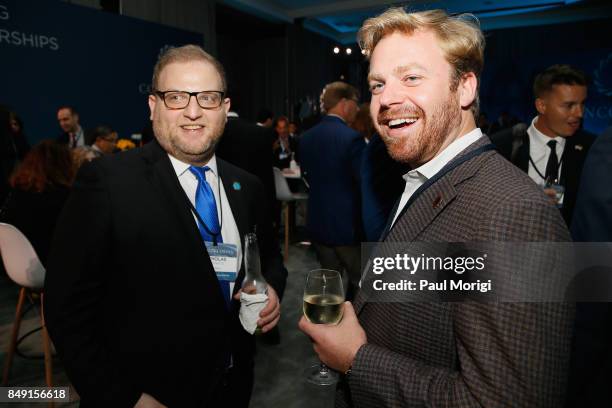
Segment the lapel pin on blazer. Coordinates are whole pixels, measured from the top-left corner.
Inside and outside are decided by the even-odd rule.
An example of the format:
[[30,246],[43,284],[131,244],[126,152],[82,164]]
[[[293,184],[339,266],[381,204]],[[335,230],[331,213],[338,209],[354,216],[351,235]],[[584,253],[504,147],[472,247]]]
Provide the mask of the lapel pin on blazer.
[[441,203],[442,201],[442,197],[443,196],[439,195],[433,200],[432,204],[432,208],[437,209]]
[[581,151],[583,150],[583,146],[582,145],[578,145],[578,144],[574,146],[575,150]]
[[238,182],[234,182],[232,186],[234,190],[238,191],[241,190],[241,184]]

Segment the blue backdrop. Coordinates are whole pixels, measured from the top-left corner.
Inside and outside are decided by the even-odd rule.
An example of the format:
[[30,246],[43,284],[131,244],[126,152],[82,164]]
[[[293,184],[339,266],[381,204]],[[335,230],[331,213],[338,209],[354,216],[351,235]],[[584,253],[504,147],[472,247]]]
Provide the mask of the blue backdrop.
[[165,47],[194,43],[202,45],[203,39],[201,34],[176,29],[128,17],[116,15],[59,1],[0,0],[0,102],[9,106],[24,120],[26,133],[31,144],[45,138],[55,138],[60,132],[56,117],[57,106],[72,105],[79,111],[82,126],[86,129],[101,124],[107,124],[119,131],[119,136],[129,138],[132,133],[139,133],[148,121],[148,107],[146,101],[150,85],[153,67],[161,50]]

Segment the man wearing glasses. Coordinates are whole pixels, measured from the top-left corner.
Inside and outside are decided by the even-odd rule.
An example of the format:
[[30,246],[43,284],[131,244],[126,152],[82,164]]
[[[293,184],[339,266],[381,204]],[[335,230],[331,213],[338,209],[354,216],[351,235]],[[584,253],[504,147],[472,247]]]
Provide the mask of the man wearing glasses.
[[113,153],[116,149],[118,137],[117,133],[108,126],[104,125],[100,125],[95,128],[92,132],[92,136],[93,142],[91,146],[96,153],[97,157]]
[[279,297],[284,289],[286,274],[272,230],[261,183],[257,178],[215,157],[215,148],[223,132],[231,101],[224,97],[226,88],[223,67],[200,47],[189,45],[168,50],[158,61],[153,74],[153,91],[148,100],[156,140],[140,149],[99,159],[83,167],[58,225],[45,287],[45,318],[52,338],[69,376],[81,398],[81,407],[171,407],[248,406],[253,380],[254,337],[243,329],[238,318],[239,303],[237,297],[243,275],[241,237],[255,229],[259,238],[262,270],[269,284],[267,290],[269,300],[257,323],[264,333],[273,328],[279,320]]

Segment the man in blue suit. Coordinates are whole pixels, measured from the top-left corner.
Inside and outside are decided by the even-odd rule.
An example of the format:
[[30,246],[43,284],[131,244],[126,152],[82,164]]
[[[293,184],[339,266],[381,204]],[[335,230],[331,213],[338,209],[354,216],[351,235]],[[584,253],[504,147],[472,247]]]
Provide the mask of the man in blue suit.
[[359,133],[349,127],[358,112],[358,91],[352,86],[343,82],[332,82],[324,88],[321,98],[322,107],[326,113],[320,123],[303,134],[299,147],[302,168],[310,187],[307,228],[322,268],[347,271],[350,283],[347,298],[351,297],[355,290],[360,277],[360,242],[363,237],[363,229],[361,224],[359,178],[362,153],[365,143]]

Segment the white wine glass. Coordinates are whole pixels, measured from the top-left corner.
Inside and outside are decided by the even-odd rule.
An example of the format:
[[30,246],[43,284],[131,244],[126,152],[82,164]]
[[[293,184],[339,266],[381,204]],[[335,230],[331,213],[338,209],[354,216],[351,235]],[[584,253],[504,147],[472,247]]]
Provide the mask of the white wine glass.
[[[341,275],[338,271],[325,269],[317,269],[309,272],[307,277],[303,300],[303,314],[309,322],[316,324],[326,324],[335,325],[342,319],[342,315],[344,298],[344,293]],[[309,367],[306,371],[306,379],[311,384],[327,386],[336,384],[339,378],[338,373],[330,369],[322,363]]]

